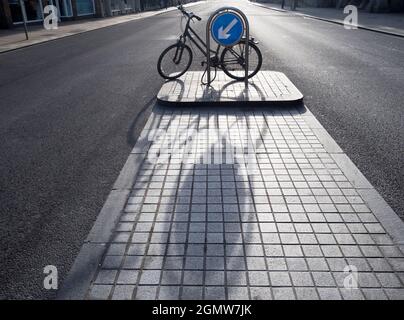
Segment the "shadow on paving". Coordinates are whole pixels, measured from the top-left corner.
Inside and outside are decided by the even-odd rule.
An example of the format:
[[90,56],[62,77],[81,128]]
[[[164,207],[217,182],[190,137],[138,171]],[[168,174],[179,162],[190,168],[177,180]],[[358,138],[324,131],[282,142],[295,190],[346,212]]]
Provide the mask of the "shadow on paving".
[[[143,287],[142,280],[154,277],[161,277],[161,285],[155,287],[157,299],[189,299],[252,298],[266,299],[263,292],[270,296],[267,260],[265,258],[262,236],[271,236],[266,232],[275,230],[261,230],[256,211],[252,186],[260,182],[252,180],[244,165],[236,159],[231,159],[230,164],[226,162],[226,149],[234,150],[235,146],[226,134],[217,138],[221,148],[219,156],[211,145],[203,151],[204,155],[189,160],[186,155],[193,155],[192,150],[181,159],[175,151],[155,163],[146,159],[141,169],[166,172],[168,163],[180,169],[181,174],[177,176],[163,175],[164,182],[178,182],[178,188],[158,190],[150,188],[153,180],[145,179],[139,184],[138,178],[135,184],[132,196],[138,196],[136,187],[147,187],[147,196],[152,195],[159,198],[153,218],[149,234],[145,233],[146,243],[142,245],[134,240],[137,235],[133,233],[125,252],[144,254],[139,273],[140,284],[133,293],[133,297],[145,296],[143,289],[147,290],[151,299],[152,294],[146,280]],[[175,141],[181,146],[193,139],[182,131],[209,129],[212,125],[217,129],[221,129],[217,118],[223,115],[245,112],[280,110],[279,106],[265,107],[252,106],[245,108],[238,104],[218,109],[204,106],[192,107],[168,107],[156,104],[153,111],[158,114],[190,115],[189,123],[174,124],[179,130],[180,139]],[[247,284],[253,279],[247,279],[247,270],[260,270],[266,272],[266,279],[260,279],[268,284],[268,288],[262,287],[261,291],[249,296]],[[230,128],[238,130],[250,127],[250,122],[255,121],[253,116],[243,124],[245,128],[231,128],[239,122],[229,124]],[[281,107],[282,111],[296,111],[305,107],[298,105]],[[262,142],[257,139],[251,142],[256,150],[261,147]],[[261,174],[256,162],[248,170]],[[259,136],[264,137],[270,134],[266,125]],[[143,213],[141,209],[136,221],[139,222]],[[173,118],[163,128],[169,128]],[[170,212],[159,217],[160,212]],[[163,144],[170,151],[173,147]],[[163,197],[170,200],[162,202]],[[260,219],[266,221],[262,214]],[[264,185],[262,191],[266,193]],[[268,202],[268,211],[271,212]]]

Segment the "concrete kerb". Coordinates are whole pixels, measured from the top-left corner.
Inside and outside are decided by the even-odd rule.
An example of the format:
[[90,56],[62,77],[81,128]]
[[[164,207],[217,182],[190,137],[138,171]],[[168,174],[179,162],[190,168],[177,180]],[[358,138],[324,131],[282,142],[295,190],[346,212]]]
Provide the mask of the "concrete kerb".
[[207,105],[212,106],[220,106],[224,105],[241,106],[262,104],[274,106],[275,105],[296,105],[303,102],[303,95],[286,76],[283,72],[264,70],[257,73],[254,77],[249,80],[248,88],[243,87],[242,82],[229,77],[222,71],[217,71],[216,78],[209,87],[200,83],[203,76],[203,71],[188,71],[176,80],[166,81],[162,86],[157,96],[159,103],[164,105],[199,106]]
[[[175,11],[177,7],[173,7],[161,10],[153,12],[154,11],[148,11],[140,13],[134,13],[135,16],[131,19],[124,20],[122,21],[114,22],[110,24],[100,26],[76,32],[66,32],[58,36],[49,37],[45,39],[41,40],[42,39],[35,40],[28,43],[19,43],[19,45],[14,47],[3,49],[2,50],[0,46],[0,54],[21,49],[37,45],[44,44],[51,41],[55,41],[61,39],[77,35],[93,31],[126,23],[141,19],[161,15],[170,12]],[[185,7],[189,7],[201,4],[207,0],[197,1],[198,2],[189,3],[184,5]]]
[[[340,20],[334,19],[324,18],[307,14],[291,11],[268,6],[256,3],[251,3],[254,5],[271,10],[285,13],[289,13],[294,15],[296,16],[300,16],[312,19],[326,22],[340,25],[344,26],[344,22]],[[388,31],[374,28],[359,24],[358,23],[357,28],[360,29],[375,32],[388,35],[404,38],[404,35],[392,31]]]

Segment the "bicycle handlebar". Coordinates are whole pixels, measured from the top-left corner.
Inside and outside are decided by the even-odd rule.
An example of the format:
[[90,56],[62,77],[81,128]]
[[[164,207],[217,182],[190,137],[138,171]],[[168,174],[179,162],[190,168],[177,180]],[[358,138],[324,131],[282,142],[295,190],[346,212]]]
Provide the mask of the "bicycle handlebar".
[[199,21],[203,20],[202,19],[202,18],[196,15],[191,12],[189,13],[185,10],[180,2],[179,1],[178,10],[179,10],[187,17],[190,19],[193,19],[194,18],[198,20]]

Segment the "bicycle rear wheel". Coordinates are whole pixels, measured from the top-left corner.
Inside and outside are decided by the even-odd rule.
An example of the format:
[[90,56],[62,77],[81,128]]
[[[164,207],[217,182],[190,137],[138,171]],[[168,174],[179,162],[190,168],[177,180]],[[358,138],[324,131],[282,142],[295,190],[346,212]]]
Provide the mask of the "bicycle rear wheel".
[[[244,80],[245,72],[245,50],[246,40],[239,41],[239,43],[232,47],[226,48],[222,51],[221,60],[222,69],[226,75],[236,80]],[[248,78],[253,77],[260,69],[262,65],[262,55],[258,47],[251,41],[249,43],[249,67]]]
[[191,49],[186,45],[180,42],[170,46],[163,51],[158,60],[157,67],[159,73],[163,78],[171,80],[175,79],[183,75],[189,68],[192,62],[193,57]]

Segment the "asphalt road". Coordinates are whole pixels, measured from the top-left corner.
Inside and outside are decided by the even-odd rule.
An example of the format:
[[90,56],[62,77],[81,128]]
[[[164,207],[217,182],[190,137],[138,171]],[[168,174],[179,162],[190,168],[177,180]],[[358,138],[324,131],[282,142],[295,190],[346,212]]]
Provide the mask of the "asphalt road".
[[[109,192],[155,102],[155,97],[162,83],[155,69],[155,65],[160,52],[174,41],[179,32],[179,13],[172,12],[161,15],[94,31],[0,55],[0,257],[0,298],[52,298],[54,293],[42,289],[43,267],[50,264],[58,267],[60,279],[65,277]],[[249,16],[252,34],[259,40],[264,57],[264,69],[283,71],[305,95],[305,103],[365,175],[400,216],[404,218],[403,181],[403,161],[404,39],[361,30],[346,30],[340,26],[268,10],[240,1],[213,1],[191,8],[206,20],[210,12],[221,5],[228,4],[239,6]],[[204,23],[194,25],[202,35]],[[197,57],[193,69],[201,68]]]

